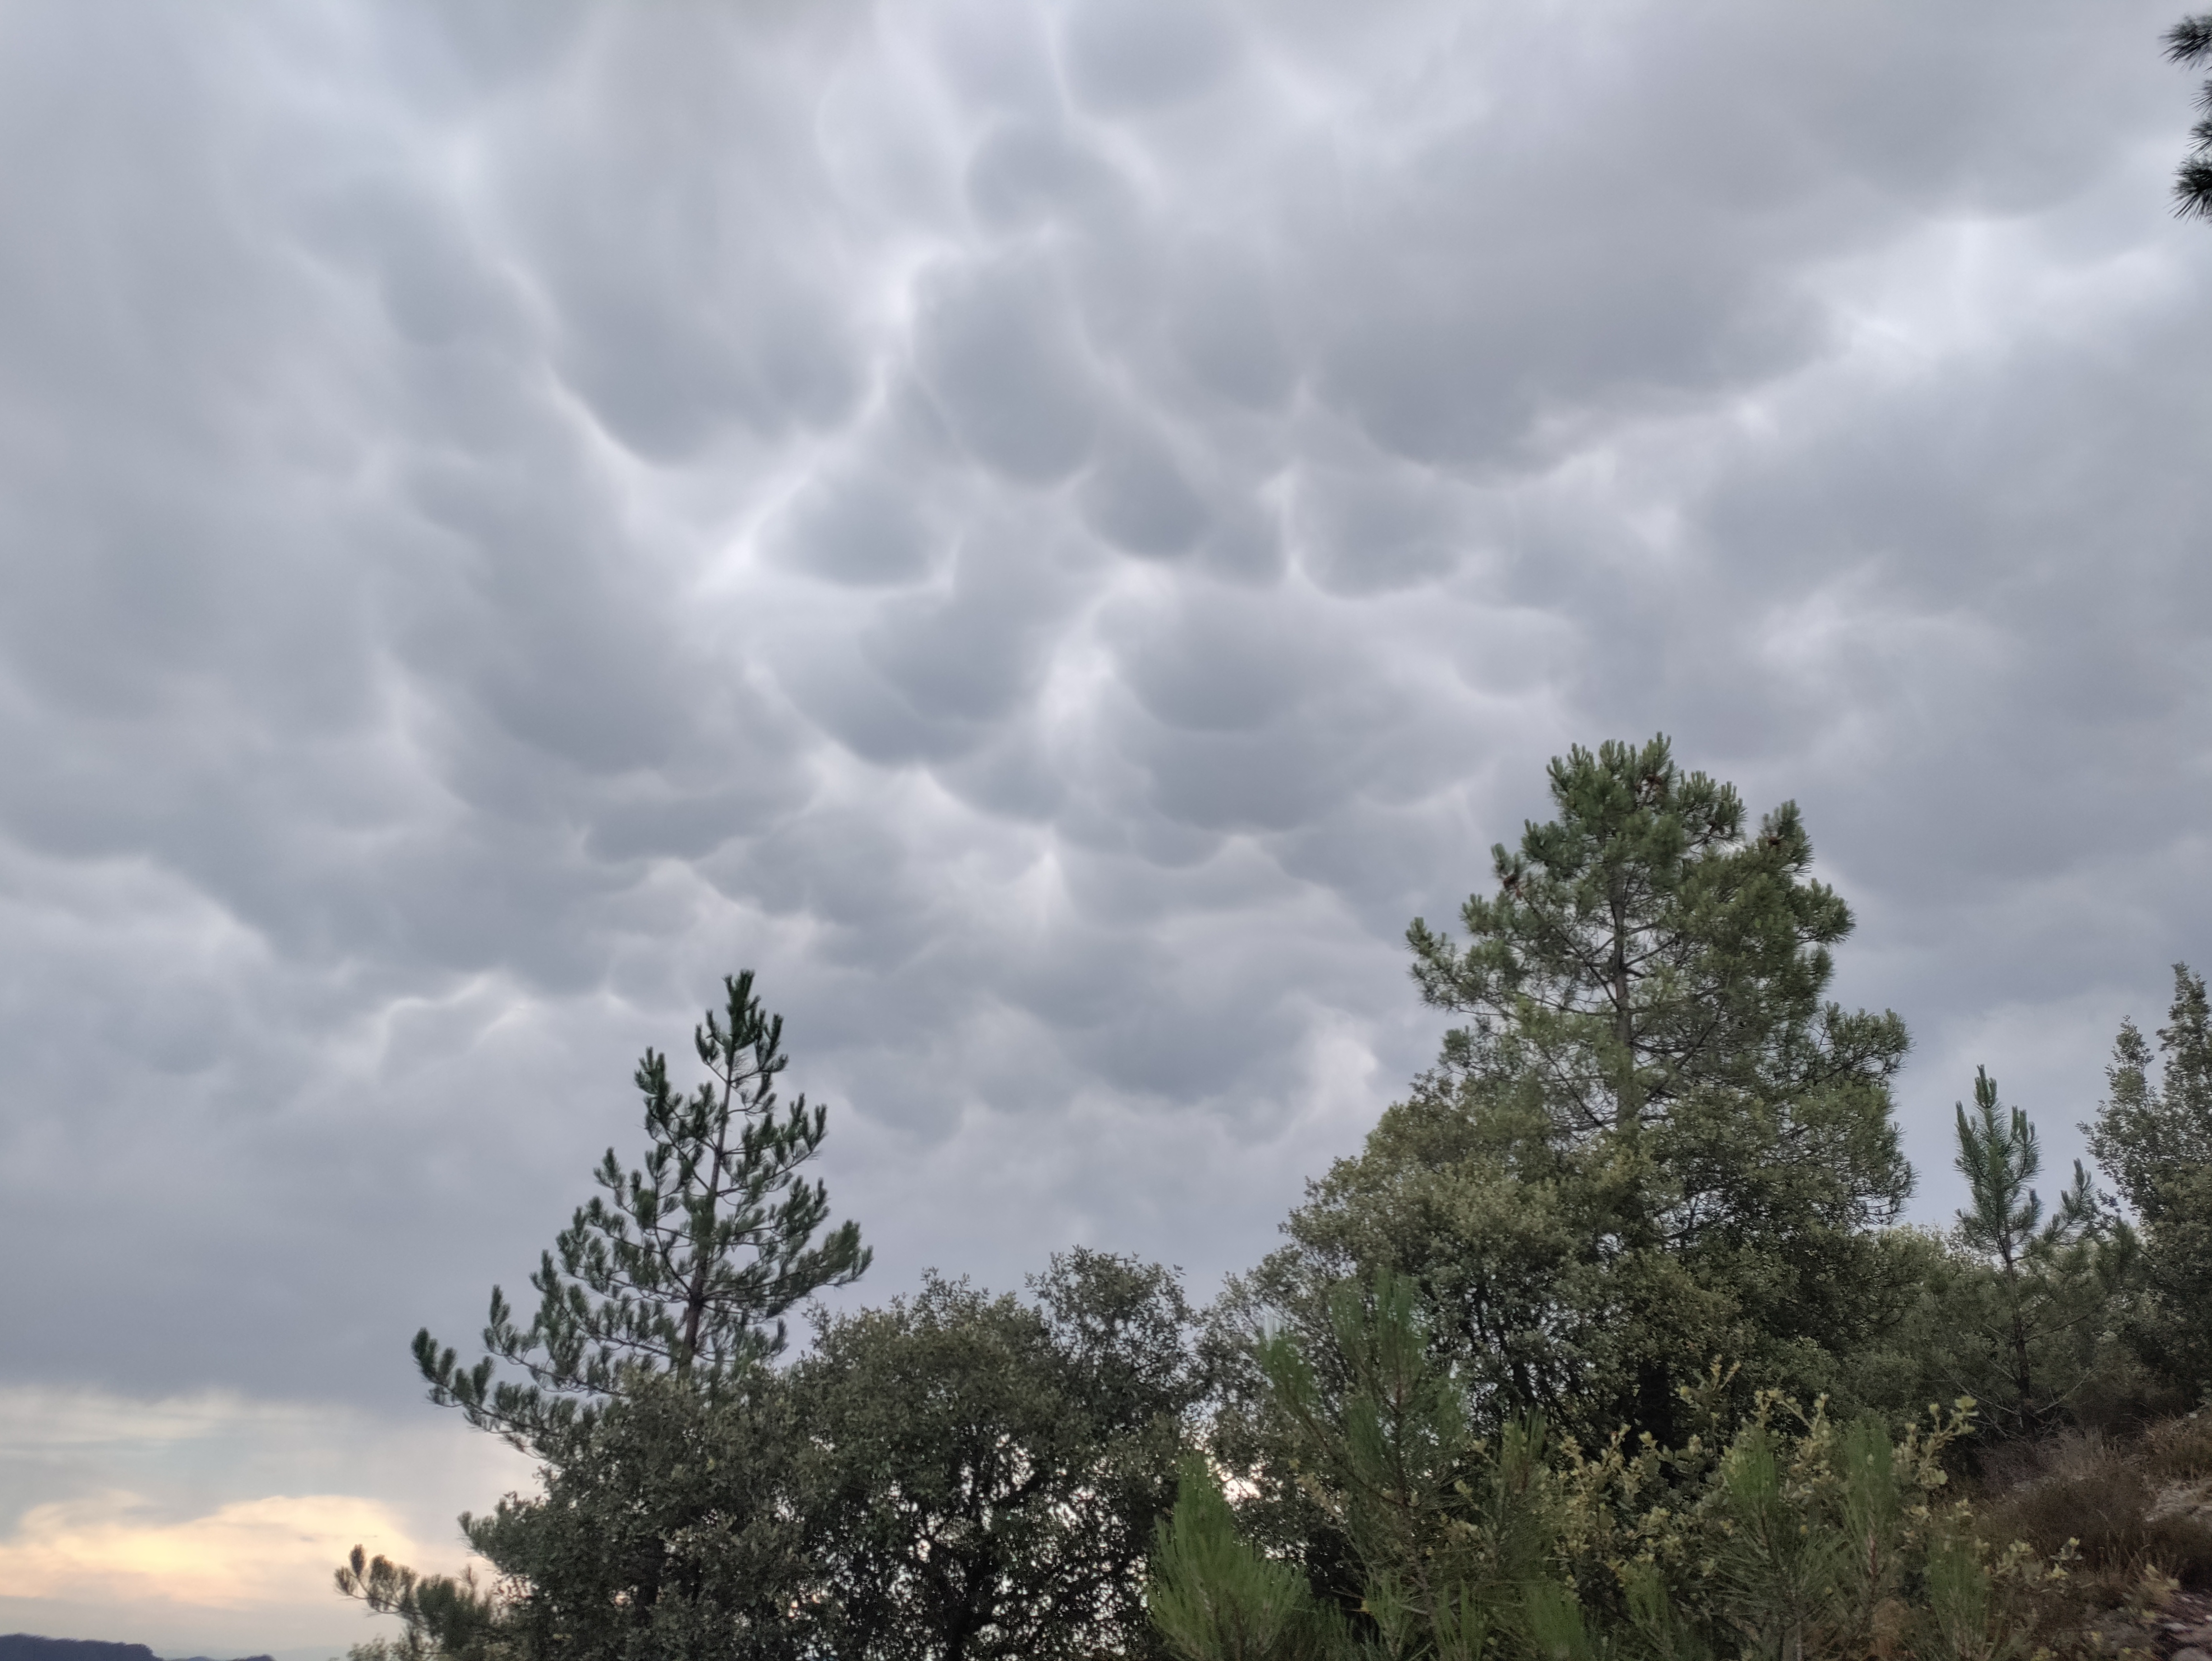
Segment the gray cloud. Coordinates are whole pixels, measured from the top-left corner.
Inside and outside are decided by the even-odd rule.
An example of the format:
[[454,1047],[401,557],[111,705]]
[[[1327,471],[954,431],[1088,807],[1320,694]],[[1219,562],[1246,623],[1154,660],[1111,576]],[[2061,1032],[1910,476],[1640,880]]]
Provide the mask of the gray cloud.
[[0,21],[0,899],[3,1183],[26,1379],[403,1402],[412,1325],[468,1331],[487,1281],[518,1282],[605,1145],[633,1137],[628,1068],[644,1043],[675,1047],[722,969],[753,963],[790,1020],[797,1080],[835,1104],[832,1188],[878,1239],[884,1293],[933,1261],[1002,1283],[1071,1239],[1170,1256],[1204,1275],[1252,1260],[1311,1174],[1425,1061],[1440,1023],[1412,1004],[1395,939],[1412,915],[1445,919],[1540,798],[1543,759],[1571,742],[1660,729],[1761,804],[1796,796],[1863,927],[1842,960],[1850,995],[1899,1008],[1923,1040],[1902,1100],[1931,1216],[1946,1208],[1942,1114],[1985,1060],[2057,1139],[2091,1104],[2118,1017],[2156,1015],[2166,960],[2207,952],[2203,429],[2210,386],[2198,316],[2212,243],[2164,214],[2189,94],[2156,58],[2165,9],[1660,6],[1302,5],[351,6],[209,21],[100,0]]

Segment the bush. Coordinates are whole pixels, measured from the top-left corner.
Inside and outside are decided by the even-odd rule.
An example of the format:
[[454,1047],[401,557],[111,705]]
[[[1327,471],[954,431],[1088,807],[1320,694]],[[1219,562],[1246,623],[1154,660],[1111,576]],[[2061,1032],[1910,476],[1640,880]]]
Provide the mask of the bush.
[[2212,1476],[2212,1409],[2203,1409],[2153,1426],[2143,1439],[2145,1464],[2154,1476],[2179,1482]]
[[1259,1348],[1283,1457],[1298,1487],[1346,1548],[1341,1583],[1309,1577],[1294,1553],[1273,1555],[1243,1531],[1208,1478],[1205,1499],[1180,1507],[1155,1553],[1152,1608],[1183,1661],[1229,1661],[1285,1652],[1277,1635],[1333,1661],[1377,1653],[1451,1661],[1686,1661],[1737,1654],[1821,1661],[2003,1661],[2026,1652],[2051,1570],[2026,1546],[1987,1542],[1950,1490],[1943,1457],[1971,1425],[1966,1406],[1899,1436],[1872,1415],[1839,1425],[1818,1404],[1803,1412],[1774,1392],[1757,1392],[1747,1417],[1727,1419],[1730,1377],[1717,1368],[1702,1391],[1686,1392],[1685,1415],[1714,1429],[1674,1449],[1621,1433],[1592,1451],[1548,1436],[1534,1415],[1485,1438],[1465,1411],[1462,1380],[1435,1361],[1430,1329],[1411,1284],[1386,1272],[1337,1290],[1326,1349],[1279,1335]]
[[2212,1468],[2212,1423],[2187,1432],[2159,1427],[2139,1450],[2129,1449],[2095,1433],[2066,1433],[2035,1450],[2034,1469],[1984,1506],[1980,1525],[1986,1539],[2023,1542],[2045,1558],[2075,1560],[2074,1598],[2090,1606],[2115,1607],[2132,1597],[2148,1577],[2157,1576],[2194,1590],[2212,1590],[2212,1524],[2172,1506],[2158,1479],[2163,1475]]

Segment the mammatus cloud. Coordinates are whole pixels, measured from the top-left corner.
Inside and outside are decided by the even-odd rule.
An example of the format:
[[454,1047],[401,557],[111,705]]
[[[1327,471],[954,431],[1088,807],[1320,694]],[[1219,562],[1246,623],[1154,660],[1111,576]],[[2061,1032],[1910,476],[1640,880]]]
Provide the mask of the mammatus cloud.
[[[152,1397],[221,1385],[252,1399],[415,1413],[404,1344],[418,1323],[465,1340],[495,1279],[514,1292],[605,1146],[634,1137],[628,1069],[647,1043],[675,1050],[724,970],[750,964],[789,1022],[794,1083],[833,1104],[832,1195],[868,1228],[885,1294],[933,1262],[1001,1286],[1075,1240],[1219,1270],[1251,1261],[1298,1189],[1429,1057],[1440,1022],[1412,1003],[1397,939],[1410,916],[1446,919],[1541,800],[1541,764],[1569,743],[1661,731],[1760,806],[1794,796],[1863,927],[1841,958],[1845,995],[1904,1013],[1921,1042],[1899,1100],[1929,1216],[1945,1214],[1948,1104],[1984,1061],[2054,1140],[2092,1107],[2118,1017],[2156,1018],[2168,959],[2205,952],[2205,349],[2200,317],[2212,241],[2166,210],[2191,88],[2157,55],[2167,8],[1680,5],[979,3],[627,8],[495,0],[182,16],[118,0],[0,18],[0,141],[37,160],[0,184],[0,1213],[11,1233],[15,1378]],[[116,1465],[18,1471],[14,1513],[154,1486]],[[276,1494],[381,1493],[294,1468],[159,1510],[165,1528]]]

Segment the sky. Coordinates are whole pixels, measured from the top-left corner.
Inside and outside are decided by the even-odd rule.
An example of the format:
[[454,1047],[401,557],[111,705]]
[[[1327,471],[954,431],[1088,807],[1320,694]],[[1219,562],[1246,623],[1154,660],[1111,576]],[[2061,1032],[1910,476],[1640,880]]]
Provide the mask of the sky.
[[1199,1296],[1270,1249],[1279,1219],[1431,1057],[1443,1025],[1406,977],[1406,923],[1446,922],[1544,800],[1544,762],[1571,745],[1659,733],[1761,809],[1794,799],[1859,928],[1838,956],[1839,996],[1903,1015],[1917,1043],[1896,1098],[1926,1223],[1950,1215],[1949,1111],[1983,1062],[2069,1157],[2121,1018],[2158,1023],[2176,958],[2212,959],[2212,565],[2207,563],[2212,229],[2169,212],[2194,87],[2160,55],[2168,0],[1875,0],[1779,7],[1761,0],[301,0],[277,8],[9,0],[0,14],[0,1180],[7,1343],[0,1366],[0,1628],[147,1642],[161,1653],[330,1655],[372,1631],[327,1586],[350,1543],[451,1567],[454,1514],[528,1482],[527,1466],[422,1402],[406,1346],[419,1324],[465,1345],[495,1281],[517,1290],[610,1147],[640,1147],[630,1069],[648,1044],[678,1054],[724,972],[749,965],[787,1024],[791,1084],[830,1107],[821,1174],[876,1250],[866,1298],[909,1289],[930,1265],[1005,1288],[1075,1243],[1182,1264]]

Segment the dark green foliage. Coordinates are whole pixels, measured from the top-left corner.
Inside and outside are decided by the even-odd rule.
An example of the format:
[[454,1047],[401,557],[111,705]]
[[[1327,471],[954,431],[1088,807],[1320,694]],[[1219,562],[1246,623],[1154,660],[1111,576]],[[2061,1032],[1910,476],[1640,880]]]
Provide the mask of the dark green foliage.
[[2019,1108],[2000,1114],[1996,1084],[1982,1068],[1975,1081],[1976,1113],[1970,1118],[1962,1102],[1955,1105],[1958,1152],[1954,1163],[1968,1181],[1971,1205],[1957,1214],[1960,1236],[1969,1249],[1992,1255],[2009,1276],[2036,1253],[2051,1250],[2081,1237],[2094,1226],[2094,1197],[2089,1177],[2078,1160],[2075,1163],[2073,1184],[2061,1194],[2059,1210],[2046,1220],[2040,1195],[2028,1184],[2041,1169],[2040,1148],[2033,1124]]
[[2176,1173],[2212,1164],[2212,1007],[2204,981],[2184,963],[2173,965],[2174,993],[2166,1025],[2158,1031],[2159,1066],[2149,1045],[2132,1021],[2124,1021],[2107,1072],[2108,1095],[2089,1129],[2091,1150],[2130,1206],[2148,1221],[2155,1221],[2165,1208],[2169,1183]]
[[1425,1001],[1474,1019],[1446,1041],[1448,1067],[1529,1080],[1549,1120],[1571,1139],[1649,1126],[1693,1112],[1701,1098],[1791,1102],[1838,1080],[1886,1079],[1905,1047],[1894,1017],[1848,1016],[1822,1001],[1832,970],[1828,948],[1850,933],[1850,911],[1832,891],[1808,877],[1812,851],[1794,804],[1784,804],[1747,836],[1741,798],[1705,774],[1680,772],[1663,737],[1640,747],[1608,742],[1594,753],[1577,747],[1549,767],[1555,820],[1526,827],[1519,849],[1492,849],[1497,897],[1471,896],[1461,914],[1471,942],[1462,949],[1417,920],[1407,932]]
[[568,1430],[558,1462],[547,1465],[542,1497],[507,1499],[489,1516],[461,1519],[471,1545],[499,1569],[508,1594],[500,1628],[511,1656],[605,1661],[625,1657],[772,1661],[808,1654],[806,1623],[796,1615],[818,1584],[805,1541],[801,1435],[785,1381],[763,1369],[708,1397],[670,1374],[637,1378],[621,1397]]
[[501,1609],[496,1598],[476,1585],[473,1575],[424,1577],[379,1555],[372,1560],[358,1544],[333,1577],[339,1594],[362,1602],[372,1613],[397,1615],[404,1624],[398,1640],[377,1640],[354,1648],[353,1661],[428,1661],[433,1656],[452,1661],[486,1661],[502,1653],[497,1644]]
[[[785,1312],[820,1289],[851,1283],[870,1262],[852,1222],[815,1239],[828,1214],[825,1188],[796,1174],[817,1153],[826,1128],[826,1110],[798,1099],[779,1114],[774,1081],[788,1063],[781,1049],[781,1018],[763,1013],[749,971],[726,979],[726,1007],[695,1031],[695,1049],[711,1076],[686,1098],[670,1086],[665,1056],[648,1049],[636,1073],[650,1146],[641,1168],[625,1171],[611,1147],[595,1177],[604,1192],[580,1208],[531,1279],[541,1302],[530,1327],[520,1329],[499,1287],[494,1287],[483,1342],[489,1354],[465,1371],[422,1329],[415,1339],[415,1355],[436,1402],[460,1407],[471,1422],[542,1451],[585,1410],[655,1371],[676,1373],[705,1392],[744,1378],[785,1346]],[[499,1360],[520,1369],[524,1379],[495,1378]]]
[[[499,1571],[498,1597],[486,1601],[467,1660],[555,1661],[975,1661],[1158,1654],[1160,1643],[1143,1609],[1143,1564],[1188,1447],[1186,1417],[1203,1391],[1187,1305],[1171,1272],[1103,1254],[1079,1251],[1056,1257],[1027,1302],[932,1278],[920,1294],[882,1310],[821,1319],[814,1352],[786,1372],[758,1368],[708,1393],[669,1371],[629,1375],[621,1393],[545,1438],[544,1492],[462,1522],[470,1543]],[[407,1620],[406,1649],[381,1661],[464,1660],[451,1629],[422,1610],[387,1605]]]
[[1204,1389],[1182,1293],[1169,1271],[1103,1254],[1076,1250],[1033,1281],[1034,1305],[932,1277],[915,1298],[823,1322],[813,1352],[793,1372],[793,1390],[814,1453],[808,1514],[829,1646],[846,1661],[975,1661],[1152,1653],[1158,1642],[1142,1605],[1142,1570],[1157,1519],[1171,1506],[1188,1415]]
[[1293,1565],[1267,1557],[1245,1539],[1212,1470],[1202,1459],[1189,1458],[1182,1468],[1173,1519],[1161,1522],[1155,1543],[1146,1603],[1152,1619],[1177,1661],[1326,1661],[1344,1647],[1343,1622],[1335,1610],[1316,1597],[1304,1574]]
[[[1556,818],[1492,853],[1497,890],[1466,903],[1464,943],[1409,930],[1422,995],[1461,1018],[1437,1062],[1290,1218],[1287,1243],[1196,1323],[1172,1271],[1091,1251],[1060,1256],[1021,1299],[935,1276],[884,1309],[815,1315],[812,1352],[778,1371],[788,1310],[866,1266],[852,1225],[823,1234],[827,1196],[798,1175],[823,1135],[822,1110],[776,1104],[781,1031],[738,977],[696,1040],[711,1082],[680,1098],[653,1051],[637,1072],[652,1147],[637,1171],[614,1159],[533,1278],[542,1305],[522,1329],[495,1289],[483,1360],[465,1372],[423,1333],[416,1348],[434,1397],[538,1454],[544,1489],[462,1523],[495,1580],[428,1579],[357,1552],[338,1585],[403,1624],[361,1661],[2018,1661],[2033,1646],[2086,1654],[2089,1604],[2148,1607],[2172,1578],[2212,1585],[2212,1530],[2201,1516],[2212,1433],[2177,1420],[2125,1449],[2078,1427],[2134,1434],[2212,1375],[2212,999],[2185,965],[2157,1050],[2124,1025],[2091,1146],[2141,1231],[2095,1196],[2082,1169],[2046,1208],[2036,1130],[1982,1069],[1954,1123],[1970,1201],[1948,1235],[1894,1226],[1910,1182],[1889,1110],[1906,1037],[1895,1015],[1844,1011],[1826,996],[1849,910],[1811,875],[1812,848],[1793,806],[1750,825],[1733,789],[1675,764],[1664,740],[1572,751],[1550,769]],[[1948,1498],[1944,1460],[1968,1439],[1983,1513]]]
[[2105,1250],[2096,1198],[2088,1175],[2078,1160],[2056,1212],[2046,1216],[2041,1196],[2030,1184],[2041,1169],[2041,1153],[2034,1128],[2021,1110],[2001,1110],[1996,1083],[1984,1068],[1977,1070],[1974,1112],[1956,1105],[1957,1168],[1968,1182],[1970,1206],[1958,1212],[1957,1238],[1984,1273],[1965,1277],[1946,1302],[1953,1333],[1971,1341],[1950,1347],[1955,1355],[1984,1347],[1989,1354],[1967,1363],[1977,1376],[1966,1388],[1993,1406],[1998,1427],[2014,1436],[2029,1433],[2050,1422],[2085,1380],[2094,1342],[2084,1346],[2080,1329],[2096,1323],[2108,1304],[2117,1273],[2133,1256],[2124,1238]]
[[2142,1222],[2141,1294],[2126,1323],[2129,1335],[2148,1366],[2193,1396],[2212,1385],[2212,1012],[2203,977],[2178,963],[2168,1023],[2158,1031],[2158,1060],[2133,1022],[2123,1024],[2107,1074],[2108,1093],[2088,1131],[2093,1154]]
[[[385,1565],[382,1582],[356,1563],[353,1590],[404,1623],[397,1656],[415,1658],[779,1658],[799,1654],[802,1485],[786,1385],[765,1365],[785,1344],[785,1312],[816,1291],[855,1280],[869,1261],[850,1222],[816,1240],[828,1214],[824,1187],[798,1176],[824,1136],[826,1113],[800,1099],[780,1112],[774,1081],[785,1068],[781,1019],[763,1013],[748,973],[725,979],[726,1009],[708,1012],[694,1043],[711,1077],[687,1098],[670,1086],[665,1056],[648,1050],[636,1073],[650,1145],[641,1168],[625,1171],[611,1148],[596,1176],[604,1194],[578,1209],[532,1279],[542,1301],[534,1321],[520,1329],[495,1287],[483,1360],[465,1371],[423,1330],[413,1348],[433,1396],[539,1457],[544,1495],[502,1501],[490,1515],[461,1519],[470,1542],[501,1575],[491,1593]],[[521,1379],[495,1376],[499,1360],[520,1369]]]
[[[2212,218],[2212,81],[2208,81],[2199,93],[2200,119],[2191,131],[2192,150],[2179,168],[2175,187],[2176,211],[2184,216]],[[2212,13],[2186,17],[2167,33],[2166,42],[2169,60],[2197,67],[2212,59]]]
[[[2047,1573],[2023,1551],[1990,1556],[1958,1506],[1942,1504],[1944,1451],[1966,1427],[1958,1414],[1899,1438],[1872,1416],[1843,1425],[1764,1395],[1730,1437],[1671,1449],[1615,1438],[1592,1452],[1548,1438],[1540,1420],[1523,1421],[1488,1439],[1474,1434],[1410,1283],[1383,1271],[1368,1288],[1339,1288],[1326,1340],[1271,1339],[1262,1348],[1267,1414],[1279,1421],[1298,1482],[1348,1545],[1342,1582],[1297,1586],[1292,1560],[1264,1554],[1215,1499],[1182,1506],[1159,1547],[1154,1597],[1184,1661],[1279,1653],[1422,1661],[1708,1661],[1722,1656],[1994,1661],[2021,1648],[2030,1613],[2026,1596]],[[1229,1640],[1271,1628],[1291,1640],[1276,1651]],[[1343,1624],[1314,1618],[1332,1600],[1352,1612]],[[1701,1395],[1707,1409],[1724,1397],[1717,1376]]]
[[1492,1427],[1537,1409],[1563,1427],[1596,1437],[1625,1422],[1670,1440],[1679,1428],[1677,1387],[1720,1355],[1742,1363],[1742,1389],[1848,1390],[1858,1354],[1875,1345],[1910,1293],[1877,1230],[1894,1217],[1911,1180],[1890,1117],[1888,1084],[1907,1043],[1896,1016],[1845,1011],[1826,1000],[1832,946],[1851,926],[1843,901],[1808,875],[1813,850],[1794,806],[1784,805],[1751,829],[1732,788],[1677,768],[1664,741],[1573,751],[1550,769],[1556,819],[1528,827],[1517,850],[1493,849],[1498,892],[1467,902],[1463,947],[1415,922],[1409,934],[1423,996],[1469,1019],[1447,1037],[1439,1065],[1382,1117],[1361,1155],[1335,1166],[1285,1227],[1291,1239],[1238,1293],[1319,1333],[1327,1286],[1384,1265],[1414,1278],[1438,1311],[1437,1340],[1456,1359],[1478,1418]]

